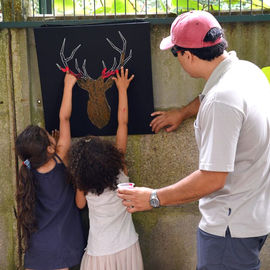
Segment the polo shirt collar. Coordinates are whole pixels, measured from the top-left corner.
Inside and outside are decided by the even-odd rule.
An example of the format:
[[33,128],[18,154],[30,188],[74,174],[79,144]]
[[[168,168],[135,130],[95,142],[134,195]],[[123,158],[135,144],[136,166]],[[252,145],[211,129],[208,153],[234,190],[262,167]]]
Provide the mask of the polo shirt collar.
[[214,70],[207,81],[204,88],[202,92],[203,93],[199,95],[200,102],[202,101],[205,96],[217,82],[224,73],[229,69],[232,64],[239,60],[235,51],[230,51],[227,56]]

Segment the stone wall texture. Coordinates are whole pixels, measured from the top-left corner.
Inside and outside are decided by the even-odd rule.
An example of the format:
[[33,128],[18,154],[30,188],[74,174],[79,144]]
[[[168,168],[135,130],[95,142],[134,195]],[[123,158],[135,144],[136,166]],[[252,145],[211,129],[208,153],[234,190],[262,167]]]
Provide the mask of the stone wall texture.
[[[16,182],[18,163],[14,151],[14,143],[16,136],[28,123],[44,125],[42,102],[34,37],[32,29],[0,29],[0,178],[0,270],[15,270],[17,263],[16,222],[14,214]],[[133,215],[135,225],[139,236],[146,270],[194,270],[196,266],[196,231],[200,216],[197,202],[179,206],[162,208],[147,212],[137,213]],[[130,178],[138,186],[145,186],[159,188],[176,182],[197,169],[198,163],[198,154],[193,131],[193,119],[189,119],[182,124],[177,131],[170,133],[163,131],[154,135],[135,135],[129,136],[127,158]],[[169,34],[170,25],[152,25],[151,30],[151,49],[154,102],[156,110],[165,110],[185,105],[195,98],[201,91],[204,85],[204,80],[190,78],[181,68],[176,58],[172,57],[170,51],[159,51],[159,44],[161,39]],[[261,67],[270,66],[270,22],[259,22],[257,23],[224,23],[225,34],[229,44],[229,50],[237,51],[239,58],[251,61]],[[262,270],[270,270],[270,244],[268,240],[262,251]],[[107,138],[113,140],[113,137]]]

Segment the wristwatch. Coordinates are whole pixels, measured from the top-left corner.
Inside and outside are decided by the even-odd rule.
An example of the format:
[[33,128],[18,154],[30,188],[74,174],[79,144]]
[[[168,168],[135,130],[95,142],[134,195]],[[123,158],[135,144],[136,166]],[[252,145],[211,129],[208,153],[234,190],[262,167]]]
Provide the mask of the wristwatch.
[[157,190],[154,189],[151,194],[150,199],[150,205],[155,208],[158,208],[160,206],[160,202],[157,196]]

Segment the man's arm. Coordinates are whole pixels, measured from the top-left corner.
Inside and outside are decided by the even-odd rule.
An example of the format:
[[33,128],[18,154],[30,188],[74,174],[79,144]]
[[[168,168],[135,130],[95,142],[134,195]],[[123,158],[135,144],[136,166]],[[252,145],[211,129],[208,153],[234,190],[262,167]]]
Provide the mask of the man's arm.
[[[225,184],[228,173],[226,172],[218,172],[198,170],[174,184],[157,190],[157,195],[160,201],[160,205],[163,206],[176,205],[190,202],[195,201],[218,190],[223,188]],[[127,208],[128,212],[133,213],[133,212],[149,210],[152,209],[149,202],[151,193],[153,189],[141,187],[141,188],[137,188],[139,187],[129,190],[118,190],[118,196],[123,199],[123,203]]]
[[157,116],[151,121],[150,125],[155,133],[158,133],[163,127],[168,132],[170,132],[177,129],[182,122],[187,119],[191,117],[196,115],[199,109],[200,103],[199,97],[197,97],[187,105],[181,108],[168,111],[158,111],[151,114],[151,116]]

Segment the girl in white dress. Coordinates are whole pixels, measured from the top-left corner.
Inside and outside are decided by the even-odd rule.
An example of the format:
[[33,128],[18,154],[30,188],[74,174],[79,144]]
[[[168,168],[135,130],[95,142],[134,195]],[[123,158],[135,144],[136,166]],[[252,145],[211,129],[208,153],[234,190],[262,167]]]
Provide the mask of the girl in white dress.
[[79,208],[84,208],[87,202],[89,213],[89,222],[90,226],[89,230],[88,243],[81,264],[80,270],[143,270],[143,263],[137,234],[133,224],[131,215],[122,204],[122,200],[117,195],[117,184],[123,182],[128,182],[127,170],[124,160],[124,155],[126,151],[128,128],[128,111],[127,88],[134,75],[128,78],[128,70],[121,69],[120,74],[116,72],[116,77],[113,78],[118,89],[119,98],[118,109],[118,125],[115,145],[108,141],[100,139],[96,137],[89,137],[81,139],[72,146],[71,152],[70,171],[72,176],[73,182],[77,189],[76,194],[76,203]]

